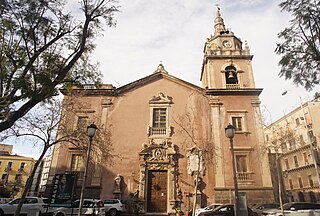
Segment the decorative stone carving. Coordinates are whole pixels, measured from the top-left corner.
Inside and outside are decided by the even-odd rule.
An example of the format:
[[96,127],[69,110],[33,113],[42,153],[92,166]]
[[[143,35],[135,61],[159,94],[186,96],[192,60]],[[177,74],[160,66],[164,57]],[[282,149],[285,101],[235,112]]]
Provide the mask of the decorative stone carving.
[[122,180],[120,175],[118,173],[116,177],[114,180],[114,192],[117,193],[121,193],[121,186]]
[[165,96],[161,91],[158,96],[153,96],[153,98],[148,102],[151,104],[172,104],[172,97],[168,96]]
[[146,201],[148,197],[145,197],[147,194],[146,182],[148,181],[148,176],[147,174],[149,170],[167,171],[168,177],[168,182],[173,182],[173,184],[167,184],[168,190],[168,195],[167,199],[171,201],[168,204],[168,209],[174,209],[174,204],[178,201],[180,201],[180,193],[181,191],[178,182],[178,174],[179,176],[178,167],[178,153],[173,145],[169,139],[162,140],[161,142],[155,143],[151,138],[150,145],[144,147],[144,149],[139,153],[140,163],[140,169],[139,198]]

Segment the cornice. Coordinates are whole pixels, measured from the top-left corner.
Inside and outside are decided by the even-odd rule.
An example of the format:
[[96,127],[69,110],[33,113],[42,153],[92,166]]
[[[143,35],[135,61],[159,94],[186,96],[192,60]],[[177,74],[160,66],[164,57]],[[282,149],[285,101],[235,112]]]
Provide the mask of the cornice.
[[223,95],[248,95],[259,96],[261,93],[263,89],[261,88],[248,88],[244,89],[206,89],[206,95],[220,96]]

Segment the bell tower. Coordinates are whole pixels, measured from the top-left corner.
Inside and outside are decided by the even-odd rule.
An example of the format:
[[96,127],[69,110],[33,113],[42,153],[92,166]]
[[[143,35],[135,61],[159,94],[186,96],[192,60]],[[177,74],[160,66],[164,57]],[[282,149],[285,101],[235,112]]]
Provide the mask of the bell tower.
[[226,28],[219,9],[218,8],[214,24],[214,35],[207,39],[204,48],[204,56],[201,74],[202,87],[207,89],[218,88],[234,89],[247,88],[253,88],[255,87],[252,69],[251,61],[253,57],[251,54],[247,43],[245,42],[244,47],[241,40],[235,36],[231,30]]
[[211,202],[220,202],[222,203],[233,202],[230,198],[230,192],[234,190],[232,167],[232,158],[229,139],[225,135],[225,129],[228,124],[232,124],[236,129],[236,133],[234,139],[234,156],[236,163],[236,176],[238,183],[239,192],[245,193],[247,198],[247,203],[256,203],[269,201],[274,202],[272,186],[267,155],[263,154],[264,138],[260,108],[260,103],[259,96],[262,91],[261,87],[256,89],[255,85],[252,66],[251,62],[253,57],[250,52],[247,42],[243,43],[231,30],[226,28],[219,9],[218,8],[214,22],[214,34],[205,42],[204,49],[204,54],[201,75],[202,86],[206,89],[206,93],[210,98],[211,115],[212,129],[211,133],[214,141],[214,152],[215,162],[212,172],[215,176],[214,181],[214,200]]

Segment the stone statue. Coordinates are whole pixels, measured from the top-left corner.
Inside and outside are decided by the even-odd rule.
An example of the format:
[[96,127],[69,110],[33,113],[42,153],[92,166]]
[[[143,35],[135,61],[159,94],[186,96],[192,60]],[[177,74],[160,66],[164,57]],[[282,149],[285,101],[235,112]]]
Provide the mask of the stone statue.
[[117,174],[116,178],[114,180],[115,183],[114,192],[121,192],[121,178],[120,174]]

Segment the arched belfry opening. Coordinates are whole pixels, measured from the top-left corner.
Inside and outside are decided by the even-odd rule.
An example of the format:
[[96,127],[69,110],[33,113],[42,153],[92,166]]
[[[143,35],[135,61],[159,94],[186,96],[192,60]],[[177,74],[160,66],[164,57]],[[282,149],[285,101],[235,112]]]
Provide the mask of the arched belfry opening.
[[231,84],[229,85],[239,84],[238,82],[237,71],[235,67],[231,65],[225,68],[225,73],[226,83],[227,85]]

